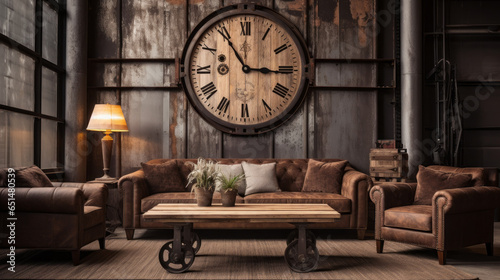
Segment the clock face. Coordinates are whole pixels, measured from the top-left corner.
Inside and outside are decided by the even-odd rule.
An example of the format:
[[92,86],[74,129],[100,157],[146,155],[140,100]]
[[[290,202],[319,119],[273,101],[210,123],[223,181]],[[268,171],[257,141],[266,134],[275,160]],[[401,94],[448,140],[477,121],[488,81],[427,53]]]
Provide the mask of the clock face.
[[245,10],[241,5],[222,13],[218,13],[213,18],[209,17],[194,31],[186,47],[181,68],[183,85],[194,108],[210,123],[221,130],[235,134],[253,134],[260,133],[273,129],[288,119],[298,107],[303,99],[307,85],[306,76],[308,56],[296,31],[270,10],[261,7],[265,12],[258,10]]

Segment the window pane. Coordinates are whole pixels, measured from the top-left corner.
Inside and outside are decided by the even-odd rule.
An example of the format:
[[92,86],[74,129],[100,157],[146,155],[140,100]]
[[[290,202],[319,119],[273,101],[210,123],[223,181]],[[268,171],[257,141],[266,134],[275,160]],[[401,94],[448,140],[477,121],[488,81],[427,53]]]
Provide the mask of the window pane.
[[26,115],[0,110],[0,168],[29,166],[33,165],[34,151],[34,118]]
[[48,4],[44,2],[43,9],[43,16],[42,39],[42,54],[44,58],[56,64],[57,64],[57,55],[58,33],[58,16],[56,11],[51,8]]
[[50,115],[56,117],[57,117],[57,73],[50,70],[44,67],[42,70],[42,114]]
[[0,32],[21,44],[33,49],[35,44],[35,0],[0,0]]
[[41,139],[41,169],[48,168],[57,168],[57,122],[44,119],[42,119],[42,123],[41,132],[42,132]]
[[35,64],[34,60],[26,56],[15,50],[10,48],[5,45],[0,43],[0,61],[4,62],[0,68],[0,104],[6,105],[19,108],[34,111],[34,78]]

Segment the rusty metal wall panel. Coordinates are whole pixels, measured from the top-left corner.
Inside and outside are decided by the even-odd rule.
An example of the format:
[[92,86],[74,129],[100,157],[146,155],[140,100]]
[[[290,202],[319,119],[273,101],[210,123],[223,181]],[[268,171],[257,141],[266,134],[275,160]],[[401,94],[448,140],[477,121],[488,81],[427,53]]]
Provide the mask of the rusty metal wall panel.
[[[188,115],[187,156],[188,158],[205,157],[222,157],[222,132],[216,129],[203,120],[193,108],[190,104],[188,107]],[[219,9],[223,5],[222,0],[198,0],[189,2],[189,31],[190,33],[200,21],[211,13]]]
[[122,108],[129,129],[129,133],[121,133],[127,136],[122,138],[122,172],[124,175],[140,168],[140,163],[148,161],[152,159],[163,157],[163,143],[165,135],[163,128],[163,121],[164,99],[167,94],[161,91],[132,91],[122,94]]
[[235,136],[227,134],[224,134],[223,140],[224,140],[223,144],[224,150],[222,156],[226,158],[273,158],[272,143],[272,132],[271,132],[260,135],[254,136]]
[[[121,101],[131,132],[122,134],[122,174],[138,169],[140,162],[159,157],[169,158],[198,157],[298,157],[335,157],[347,159],[363,171],[368,172],[368,153],[376,138],[376,92],[310,90],[304,103],[295,116],[277,130],[259,136],[245,137],[224,134],[209,125],[194,111],[181,90],[164,91],[127,91],[122,93]],[[307,40],[311,55],[316,58],[374,58],[376,50],[374,1],[356,0],[300,0],[288,1],[258,0],[259,4],[273,8],[295,24]],[[122,8],[123,58],[172,58],[180,56],[188,34],[207,15],[225,5],[255,2],[242,0],[189,0],[143,1],[123,0]],[[95,38],[105,38],[104,43],[96,43],[88,50],[93,52],[92,57],[119,57],[110,51],[119,49],[119,39],[108,35],[119,36],[118,28],[120,20],[116,17],[119,0],[107,2],[93,0],[92,12],[99,20],[93,21],[88,28],[97,34],[88,33]],[[370,64],[347,64],[321,63],[316,65],[316,81],[317,85],[376,86],[376,68]],[[174,83],[175,71],[173,63],[124,63],[121,86],[169,86]],[[90,86],[117,86],[119,66],[114,63],[102,63],[89,72]],[[93,94],[95,100],[111,100],[116,94],[111,92]],[[93,163],[102,161],[99,152],[91,155]],[[107,26],[103,25],[104,19],[111,21]]]
[[[377,107],[376,92],[336,91],[318,91],[315,112],[316,125],[315,130],[315,157],[330,157],[347,159],[355,166],[364,172],[368,172],[368,157],[369,151],[376,139],[376,105]],[[341,0],[337,2],[325,1],[318,1],[317,19],[314,20],[317,27],[316,42],[317,58],[374,58],[374,25],[375,16],[373,2],[367,1],[353,1]],[[316,84],[321,85],[374,86],[376,82],[376,68],[372,65],[348,64],[343,63],[338,65],[332,64],[317,65],[316,78]]]
[[[274,156],[277,158],[303,158],[307,156],[307,121],[306,119],[307,111],[306,107],[304,103],[290,119],[274,132]],[[286,18],[298,28],[303,37],[307,37],[307,0],[296,0],[292,1],[275,1],[275,10]]]
[[169,138],[164,140],[164,158],[184,158],[186,154],[186,133],[187,127],[185,110],[187,106],[187,101],[183,91],[172,91],[168,94],[166,94],[164,101],[164,116],[164,134]]
[[[120,34],[119,30],[120,20],[120,0],[101,1],[95,0],[89,0],[88,41],[88,57],[93,58],[116,58],[119,56],[120,44]],[[101,140],[103,133],[87,131],[87,147],[85,152],[87,155],[87,179],[92,180],[103,175]],[[89,62],[87,73],[89,87],[96,86],[117,86],[119,69],[119,65],[115,63],[101,63]],[[119,104],[119,94],[114,90],[106,91],[88,90],[87,97],[87,118],[90,118],[95,104],[106,103],[115,104]],[[116,142],[115,140],[113,150],[114,150],[111,161],[111,176],[116,174]],[[113,134],[113,138],[122,137],[122,134]]]
[[165,17],[163,13],[164,9],[164,1],[148,0],[137,1],[135,0],[123,0],[122,9],[122,28],[123,36],[122,40],[123,48],[122,54],[124,58],[159,58],[163,57],[163,46],[164,38],[163,29]]
[[[88,56],[92,58],[114,58],[118,57],[119,47],[120,42],[119,33],[120,14],[119,12],[121,0],[115,0],[102,1],[98,0],[89,0],[89,25],[88,30],[89,34],[88,47]],[[89,73],[93,73],[90,70]]]

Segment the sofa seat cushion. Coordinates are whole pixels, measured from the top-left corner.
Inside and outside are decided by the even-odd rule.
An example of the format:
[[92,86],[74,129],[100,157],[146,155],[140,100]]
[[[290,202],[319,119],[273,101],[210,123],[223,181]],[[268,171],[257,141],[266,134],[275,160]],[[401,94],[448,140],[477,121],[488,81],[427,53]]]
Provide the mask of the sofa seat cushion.
[[[196,203],[195,192],[171,192],[169,193],[160,193],[151,195],[142,199],[141,202],[141,209],[142,213],[144,213],[160,203]],[[212,203],[217,204],[221,203],[221,196],[220,192],[214,192]],[[237,195],[236,199],[236,203],[243,203],[243,198]]]
[[386,210],[384,214],[384,226],[391,227],[410,229],[423,231],[430,232],[432,231],[432,206],[426,205],[410,205],[408,206],[396,207]]
[[83,217],[84,225],[84,229],[87,229],[99,224],[103,223],[105,220],[105,215],[104,211],[101,207],[93,206],[84,206],[84,219]]
[[244,198],[245,203],[292,203],[327,204],[333,208],[340,213],[351,213],[351,200],[341,195],[332,193],[306,192],[284,192],[264,193],[258,193],[249,195]]

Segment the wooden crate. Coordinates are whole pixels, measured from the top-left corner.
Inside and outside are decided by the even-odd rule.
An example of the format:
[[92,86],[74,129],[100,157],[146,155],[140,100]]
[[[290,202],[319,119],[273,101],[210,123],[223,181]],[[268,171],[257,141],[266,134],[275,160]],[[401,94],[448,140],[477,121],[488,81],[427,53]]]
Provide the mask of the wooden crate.
[[406,178],[408,170],[408,155],[405,150],[395,149],[370,149],[370,176],[378,178]]

